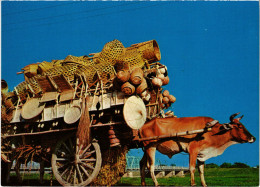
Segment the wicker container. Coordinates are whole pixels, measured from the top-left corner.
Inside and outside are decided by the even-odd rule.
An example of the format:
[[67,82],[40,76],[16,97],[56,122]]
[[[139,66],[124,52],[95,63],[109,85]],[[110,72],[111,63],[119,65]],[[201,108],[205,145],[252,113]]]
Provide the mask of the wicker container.
[[64,118],[64,122],[67,124],[72,124],[76,122],[80,119],[81,115],[81,108],[78,106],[71,106],[65,113]]
[[160,74],[156,77],[162,80],[163,81],[165,77],[163,74]]
[[30,99],[26,101],[26,102],[23,106],[22,108],[21,115],[24,119],[31,119],[37,116],[42,113],[43,110],[45,106],[45,103],[40,103],[40,98],[30,98]]
[[144,98],[143,96],[143,100],[147,102],[149,102],[150,98],[151,100],[151,96],[148,92]]
[[33,76],[37,75],[38,64],[29,64],[31,65],[27,65],[27,66],[23,68],[25,76],[29,78],[33,77]]
[[54,67],[53,63],[47,62],[45,61],[39,64],[39,69],[41,73],[45,72],[50,69]]
[[123,83],[128,81],[130,77],[130,75],[129,71],[127,71],[121,70],[123,71],[119,71],[117,74],[117,79],[121,82]]
[[8,85],[6,81],[5,80],[1,80],[1,93],[6,94],[8,93]]
[[160,68],[159,71],[162,75],[163,74],[166,72],[166,69],[164,68]]
[[162,101],[164,104],[168,104],[169,102],[169,98],[167,97],[163,97]]
[[125,121],[130,128],[133,129],[139,129],[143,126],[145,122],[147,117],[146,112],[146,108],[144,103],[141,98],[140,98],[136,96],[130,96],[126,101],[123,108],[123,113]]
[[172,95],[170,95],[168,96],[169,100],[170,103],[174,103],[176,100],[176,98]]
[[121,91],[127,95],[131,95],[135,93],[135,88],[131,83],[128,82],[124,83],[121,87]]
[[141,84],[141,83],[143,79],[143,70],[141,68],[137,68],[133,70],[130,77],[130,80],[132,84],[137,85]]
[[146,79],[143,79],[140,85],[137,87],[136,92],[137,94],[141,95],[147,88],[147,84]]
[[167,85],[169,82],[169,77],[168,76],[164,77],[164,79],[162,80],[162,84],[165,85]]
[[170,95],[168,90],[164,90],[162,94],[164,97],[168,97]]
[[140,97],[145,97],[147,94],[147,90],[143,91],[140,95],[142,96]]
[[149,63],[150,63],[154,62],[159,61],[161,60],[161,56],[160,51],[158,44],[155,40],[151,40],[151,41],[144,42],[136,44],[131,45],[131,47],[135,47],[136,48],[140,51],[142,52],[143,56],[143,58],[147,59]]
[[152,78],[152,84],[157,87],[161,87],[162,85],[162,80],[158,78],[154,78],[153,80]]

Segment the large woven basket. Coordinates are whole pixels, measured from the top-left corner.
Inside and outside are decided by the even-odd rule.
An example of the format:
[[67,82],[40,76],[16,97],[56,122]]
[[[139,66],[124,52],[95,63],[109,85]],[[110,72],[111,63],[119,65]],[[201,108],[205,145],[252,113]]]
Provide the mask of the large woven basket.
[[147,59],[150,63],[154,62],[159,61],[161,60],[161,56],[160,51],[158,44],[155,40],[151,40],[151,41],[144,42],[136,44],[131,45],[131,47],[135,47],[136,48],[141,52],[142,52],[143,56],[143,58]]

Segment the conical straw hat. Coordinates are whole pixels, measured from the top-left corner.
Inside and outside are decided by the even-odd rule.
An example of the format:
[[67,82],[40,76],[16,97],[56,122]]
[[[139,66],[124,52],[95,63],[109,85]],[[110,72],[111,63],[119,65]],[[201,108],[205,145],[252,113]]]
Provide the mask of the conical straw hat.
[[146,109],[145,105],[143,101],[140,97],[134,96],[130,96],[132,97],[129,97],[124,105],[123,112],[124,118],[128,126],[133,129],[140,129],[144,124],[146,120]]

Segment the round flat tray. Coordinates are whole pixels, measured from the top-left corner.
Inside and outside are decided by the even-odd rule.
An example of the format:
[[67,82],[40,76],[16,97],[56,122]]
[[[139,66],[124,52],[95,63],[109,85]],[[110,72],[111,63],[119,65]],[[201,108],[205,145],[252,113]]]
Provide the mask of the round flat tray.
[[124,105],[123,111],[123,115],[126,122],[129,127],[133,129],[140,129],[144,124],[146,120],[146,109],[145,105],[143,101],[140,97],[134,96],[132,96],[128,98]]
[[81,116],[81,108],[78,106],[73,106],[71,107],[67,110],[66,111],[64,117],[64,122],[68,124],[72,124],[78,121]]
[[45,106],[45,103],[40,103],[40,98],[30,98],[30,99],[26,101],[26,102],[23,106],[22,108],[21,115],[24,119],[31,119],[37,116],[42,113],[43,110]]

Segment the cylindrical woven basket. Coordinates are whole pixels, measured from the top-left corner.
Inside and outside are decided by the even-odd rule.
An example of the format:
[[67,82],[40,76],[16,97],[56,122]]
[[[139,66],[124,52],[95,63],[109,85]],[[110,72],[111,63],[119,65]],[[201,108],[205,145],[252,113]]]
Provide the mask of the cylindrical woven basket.
[[168,90],[164,90],[162,94],[164,97],[168,97],[170,95]]
[[169,98],[167,97],[163,97],[162,101],[164,104],[168,104],[169,102]]
[[170,95],[168,96],[170,103],[174,103],[176,100],[176,98],[172,95]]
[[130,77],[130,75],[129,71],[127,71],[121,70],[123,71],[119,71],[117,74],[117,79],[121,82],[123,83],[128,81]]
[[169,77],[168,76],[164,77],[164,79],[162,80],[162,84],[165,85],[167,85],[169,82]]
[[131,45],[131,47],[135,47],[140,51],[142,52],[143,56],[143,58],[147,59],[150,63],[154,62],[159,61],[161,60],[161,56],[160,51],[158,44],[155,40],[151,40],[151,41],[144,42],[136,44]]
[[147,84],[146,79],[143,78],[143,79],[140,85],[137,87],[136,92],[136,93],[140,95],[141,94],[143,94],[141,93],[147,89]]
[[162,86],[162,82],[161,79],[157,78],[153,78],[155,79],[152,79],[152,84],[157,87],[161,87]]
[[135,84],[133,85],[137,85],[141,84],[143,77],[143,70],[141,68],[137,68],[133,70],[131,74],[130,79],[131,83]]
[[41,72],[41,73],[45,72],[50,69],[54,67],[53,64],[54,63],[47,62],[45,61],[39,64],[39,68]]
[[135,93],[135,88],[131,83],[128,82],[124,83],[121,87],[121,91],[127,95],[131,95]]
[[157,77],[163,81],[164,79],[165,78],[163,74],[159,74]]

